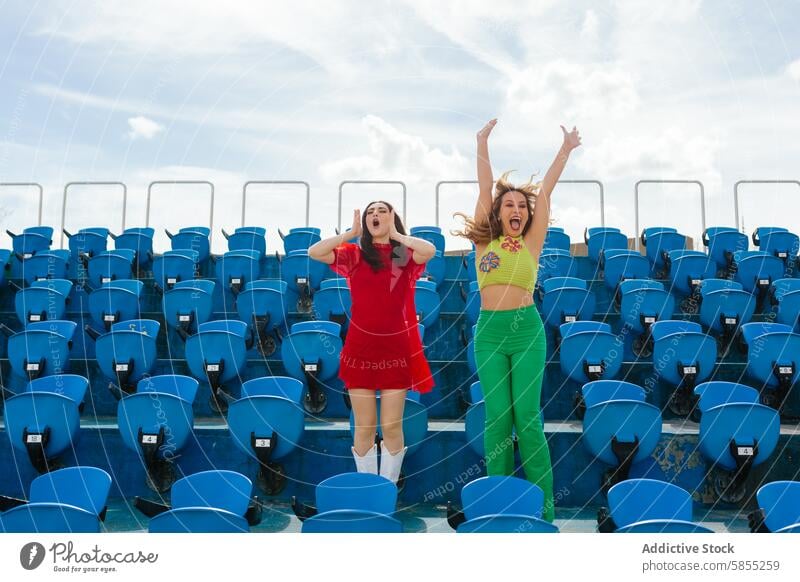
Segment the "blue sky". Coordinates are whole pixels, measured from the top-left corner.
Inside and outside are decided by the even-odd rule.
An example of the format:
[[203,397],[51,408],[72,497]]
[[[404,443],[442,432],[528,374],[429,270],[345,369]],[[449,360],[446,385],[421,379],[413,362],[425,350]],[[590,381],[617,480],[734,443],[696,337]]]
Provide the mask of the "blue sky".
[[[564,178],[602,180],[606,187],[606,222],[633,233],[633,185],[639,178],[701,179],[706,187],[709,224],[733,224],[732,188],[737,179],[798,178],[797,116],[800,78],[800,4],[796,1],[540,1],[214,2],[4,2],[0,41],[0,181],[35,181],[46,185],[45,222],[59,226],[63,185],[74,180],[114,180],[128,184],[128,226],[143,224],[146,186],[151,180],[182,179],[210,180],[216,184],[215,228],[233,229],[241,220],[241,186],[247,180],[307,180],[312,186],[311,223],[332,234],[339,181],[353,179],[404,180],[409,191],[407,223],[431,223],[435,182],[474,178],[474,134],[489,117],[500,118],[490,149],[495,170],[517,169],[520,179],[545,170],[560,142],[559,123],[580,127],[585,145],[572,157]],[[697,193],[689,187],[648,187],[642,191],[642,225],[669,223],[694,236],[700,233]],[[746,187],[742,192],[745,227],[769,223],[799,228],[800,193],[790,187]],[[302,224],[304,212],[300,190],[255,188],[249,196],[246,220],[272,229]],[[161,189],[154,192],[151,223],[160,228],[208,222],[208,194],[204,189]],[[66,221],[68,227],[121,224],[120,193],[113,189],[71,189]],[[598,196],[590,187],[564,187],[557,189],[554,219],[575,237],[587,226],[599,223]],[[0,190],[2,227],[20,229],[36,218],[30,191]],[[445,228],[453,211],[474,208],[472,189],[443,189],[441,212]],[[377,196],[399,201],[396,190],[377,187],[347,188],[343,214]]]

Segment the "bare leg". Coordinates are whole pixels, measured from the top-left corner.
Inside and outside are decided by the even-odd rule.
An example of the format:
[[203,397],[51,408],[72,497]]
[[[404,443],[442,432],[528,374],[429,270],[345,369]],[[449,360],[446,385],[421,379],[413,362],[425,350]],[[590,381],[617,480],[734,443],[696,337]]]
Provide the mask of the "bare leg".
[[351,389],[348,390],[354,415],[354,422],[355,426],[354,435],[354,448],[356,453],[361,456],[365,455],[372,447],[375,442],[377,419],[376,402],[375,391],[368,389]]
[[381,413],[381,426],[384,445],[391,454],[396,454],[404,448],[403,427],[402,427],[404,404],[407,390],[403,389],[396,390],[382,390],[380,399]]

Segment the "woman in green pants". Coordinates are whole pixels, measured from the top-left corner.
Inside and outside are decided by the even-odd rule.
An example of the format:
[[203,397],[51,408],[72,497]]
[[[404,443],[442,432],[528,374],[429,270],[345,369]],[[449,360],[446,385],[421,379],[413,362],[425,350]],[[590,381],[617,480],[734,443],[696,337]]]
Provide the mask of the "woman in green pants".
[[575,127],[570,133],[562,126],[563,142],[555,159],[541,182],[515,186],[508,182],[508,172],[502,175],[494,187],[488,151],[488,138],[498,120],[490,120],[477,135],[477,165],[479,196],[473,218],[458,213],[465,219],[465,230],[459,233],[473,242],[476,250],[477,277],[481,296],[481,307],[474,340],[476,361],[485,403],[486,419],[484,442],[488,475],[511,475],[514,470],[514,452],[511,430],[515,428],[526,478],[540,487],[545,495],[543,518],[551,522],[554,518],[553,477],[549,451],[540,416],[540,405],[546,346],[543,323],[533,303],[533,294],[539,259],[549,222],[551,194],[565,166],[571,151],[582,143]]

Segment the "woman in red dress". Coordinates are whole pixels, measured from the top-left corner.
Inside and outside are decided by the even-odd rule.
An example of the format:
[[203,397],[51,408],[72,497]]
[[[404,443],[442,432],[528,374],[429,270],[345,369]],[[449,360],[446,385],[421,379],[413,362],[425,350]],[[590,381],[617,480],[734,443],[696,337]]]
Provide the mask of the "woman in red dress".
[[[340,359],[340,375],[350,396],[355,420],[355,432],[352,450],[358,472],[378,473],[377,447],[374,442],[377,422],[376,391],[380,391],[380,411],[382,435],[380,474],[397,483],[406,449],[403,439],[402,425],[404,402],[407,389],[428,393],[434,385],[430,369],[423,353],[414,303],[415,282],[425,269],[425,263],[435,255],[435,247],[426,240],[406,235],[403,224],[389,203],[378,201],[368,204],[361,218],[359,210],[355,209],[352,229],[340,235],[320,241],[308,250],[312,258],[330,265],[333,270],[347,279],[351,293],[352,307],[349,328]],[[346,242],[360,236],[359,245]]]

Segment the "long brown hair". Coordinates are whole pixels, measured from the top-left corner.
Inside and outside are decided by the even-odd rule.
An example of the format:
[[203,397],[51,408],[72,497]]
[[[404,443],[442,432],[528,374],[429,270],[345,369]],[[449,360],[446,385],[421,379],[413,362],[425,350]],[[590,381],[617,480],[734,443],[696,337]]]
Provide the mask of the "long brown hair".
[[[392,205],[387,202],[380,200],[368,203],[362,214],[362,232],[359,242],[363,255],[364,260],[370,265],[374,272],[376,272],[388,266],[382,260],[379,252],[373,244],[373,237],[367,226],[367,213],[370,207],[374,204],[384,204],[390,212],[394,209]],[[405,266],[410,258],[411,254],[409,249],[404,247],[397,241],[391,240],[392,250],[392,262],[400,266]],[[406,233],[404,226],[399,216],[395,213],[395,228],[401,234],[405,235]]]
[[491,210],[485,220],[479,223],[475,219],[461,212],[454,213],[453,217],[461,217],[464,221],[464,229],[460,231],[451,230],[451,234],[466,238],[475,244],[487,244],[502,234],[503,228],[500,219],[500,208],[502,204],[504,195],[510,192],[519,192],[525,196],[528,210],[528,218],[522,230],[522,236],[526,234],[532,224],[533,214],[536,199],[539,193],[540,183],[535,183],[532,178],[526,183],[516,186],[509,181],[508,177],[513,171],[507,171],[500,176],[495,185],[495,190]]

